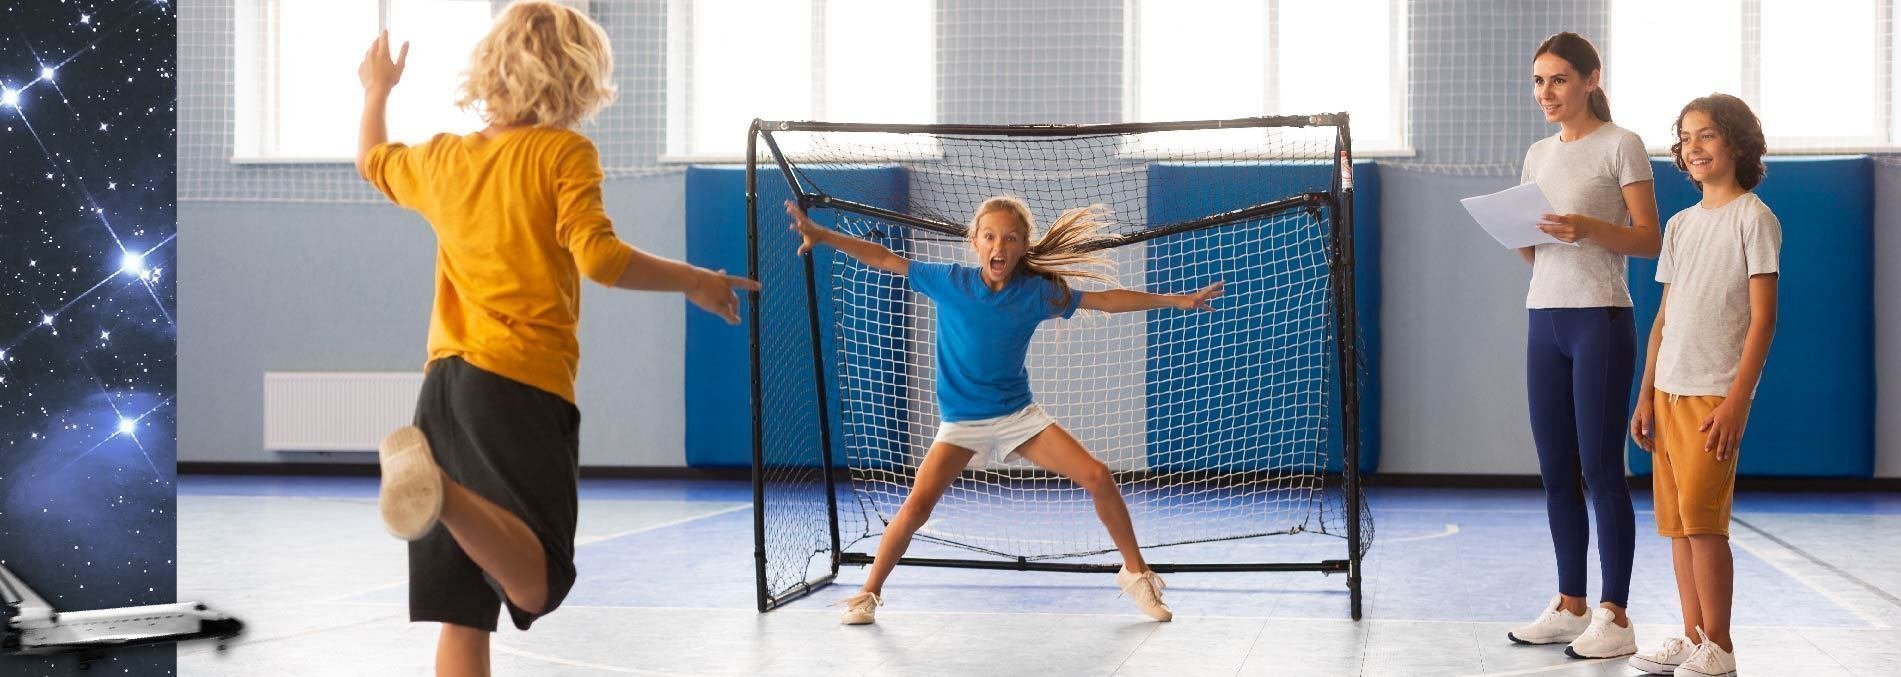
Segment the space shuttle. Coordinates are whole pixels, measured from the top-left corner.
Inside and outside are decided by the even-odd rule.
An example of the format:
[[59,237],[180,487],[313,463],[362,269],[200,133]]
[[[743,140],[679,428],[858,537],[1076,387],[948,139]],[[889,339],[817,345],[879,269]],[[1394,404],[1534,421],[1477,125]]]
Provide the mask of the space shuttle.
[[4,566],[0,566],[0,603],[12,609],[13,616],[0,631],[0,653],[22,655],[78,654],[82,668],[106,650],[116,647],[204,639],[218,640],[222,649],[226,641],[242,633],[243,625],[238,619],[211,609],[204,604],[192,602],[67,612],[57,611]]

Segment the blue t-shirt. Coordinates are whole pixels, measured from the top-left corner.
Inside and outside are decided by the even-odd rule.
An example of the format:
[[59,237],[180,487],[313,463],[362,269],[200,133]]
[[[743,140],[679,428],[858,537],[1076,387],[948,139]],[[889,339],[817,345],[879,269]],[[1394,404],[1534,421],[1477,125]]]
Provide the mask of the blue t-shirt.
[[1052,281],[1033,275],[1015,274],[1002,291],[990,291],[977,268],[958,264],[911,262],[908,275],[912,289],[933,300],[938,312],[935,366],[937,375],[936,388],[942,421],[953,422],[986,419],[1012,414],[1032,403],[1026,360],[1029,343],[1040,322],[1057,317],[1070,318],[1077,310],[1083,292],[1073,290],[1067,304],[1053,305],[1059,293]]

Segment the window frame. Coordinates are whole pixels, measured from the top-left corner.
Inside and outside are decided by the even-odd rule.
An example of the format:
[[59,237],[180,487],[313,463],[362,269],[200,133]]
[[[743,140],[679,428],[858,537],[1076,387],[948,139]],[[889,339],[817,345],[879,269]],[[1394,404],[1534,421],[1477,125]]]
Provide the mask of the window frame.
[[[1387,32],[1392,48],[1388,65],[1391,81],[1387,94],[1392,115],[1392,129],[1386,130],[1394,146],[1375,148],[1362,147],[1359,141],[1368,135],[1353,133],[1355,144],[1351,152],[1355,158],[1408,158],[1417,156],[1411,133],[1409,1],[1405,0],[1386,0],[1389,7]],[[1166,0],[1125,0],[1124,21],[1124,86],[1123,119],[1132,122],[1142,121],[1141,78],[1142,42],[1140,12],[1144,1],[1162,5]],[[1308,114],[1334,113],[1339,111],[1277,111],[1281,97],[1279,46],[1277,35],[1281,0],[1258,0],[1265,4],[1263,67],[1265,79],[1259,115]],[[1128,147],[1123,154],[1134,159],[1149,160],[1192,159],[1193,155]],[[1209,119],[1232,118],[1236,115],[1205,116]]]

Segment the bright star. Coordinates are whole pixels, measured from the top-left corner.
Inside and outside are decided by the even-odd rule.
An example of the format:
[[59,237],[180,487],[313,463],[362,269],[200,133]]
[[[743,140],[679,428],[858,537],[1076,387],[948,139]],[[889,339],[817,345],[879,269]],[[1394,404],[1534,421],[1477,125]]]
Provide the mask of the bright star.
[[19,91],[14,89],[0,88],[0,105],[4,105],[18,108],[19,102]]
[[42,320],[42,325],[52,325],[54,320],[53,316],[49,315],[43,315]]
[[121,271],[132,272],[142,277],[145,273],[143,266],[143,258],[141,254],[127,252],[122,257]]
[[41,71],[41,79],[47,80],[49,81],[54,80],[55,72],[53,68],[49,67],[43,67]]
[[118,423],[118,432],[122,434],[130,434],[135,430],[136,422],[129,419],[121,418]]

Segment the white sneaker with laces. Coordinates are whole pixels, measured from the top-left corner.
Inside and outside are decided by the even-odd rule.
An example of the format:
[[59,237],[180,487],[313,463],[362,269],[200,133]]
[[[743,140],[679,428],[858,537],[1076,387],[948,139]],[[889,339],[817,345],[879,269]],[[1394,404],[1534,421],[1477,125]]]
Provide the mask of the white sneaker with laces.
[[1581,614],[1572,614],[1561,609],[1562,595],[1554,595],[1548,608],[1534,621],[1509,631],[1508,638],[1515,643],[1537,645],[1569,642],[1580,636],[1590,624],[1590,616]]
[[411,542],[422,537],[435,527],[440,517],[443,503],[443,488],[441,471],[433,459],[432,451],[424,434],[415,426],[406,426],[389,434],[379,447],[381,474],[379,509],[387,530],[399,539]]
[[1584,632],[1566,647],[1565,653],[1572,658],[1589,659],[1610,658],[1634,654],[1638,649],[1634,634],[1634,628],[1628,625],[1620,626],[1615,623],[1615,614],[1611,609],[1600,606],[1593,611],[1590,624]]
[[1120,588],[1134,600],[1142,612],[1155,620],[1166,622],[1172,620],[1172,613],[1163,600],[1161,591],[1166,585],[1158,574],[1151,570],[1139,574],[1129,571],[1125,566],[1117,573],[1116,581]]
[[1697,630],[1701,641],[1694,651],[1673,673],[1675,677],[1736,677],[1737,673],[1734,655],[1709,640],[1707,634],[1699,626]]
[[834,602],[833,606],[842,605],[846,607],[841,619],[841,624],[850,625],[874,624],[876,608],[883,605],[883,601],[879,594],[871,591],[861,591],[853,595]]
[[1696,645],[1683,636],[1671,636],[1663,641],[1661,645],[1651,650],[1639,652],[1631,657],[1628,662],[1630,666],[1651,675],[1673,675],[1676,668],[1687,660],[1696,649]]

